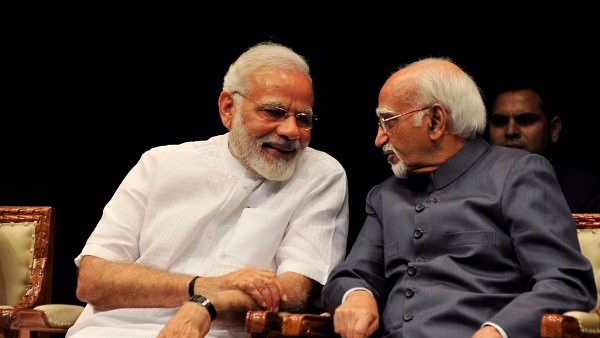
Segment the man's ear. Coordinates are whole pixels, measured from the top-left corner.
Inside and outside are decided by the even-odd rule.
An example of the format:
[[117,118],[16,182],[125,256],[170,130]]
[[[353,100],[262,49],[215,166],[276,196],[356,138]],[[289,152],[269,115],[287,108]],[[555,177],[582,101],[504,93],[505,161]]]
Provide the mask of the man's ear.
[[232,123],[232,119],[235,107],[234,108],[233,95],[231,92],[226,91],[222,91],[219,96],[218,103],[219,110],[221,119],[224,126],[229,130],[230,130]]
[[549,126],[550,137],[550,141],[554,144],[558,142],[560,135],[560,134],[562,127],[562,119],[558,116],[554,116],[550,121]]
[[443,134],[446,128],[446,124],[448,123],[448,113],[442,105],[438,104],[434,104],[430,109],[429,119],[428,124],[429,133],[431,136],[436,138]]

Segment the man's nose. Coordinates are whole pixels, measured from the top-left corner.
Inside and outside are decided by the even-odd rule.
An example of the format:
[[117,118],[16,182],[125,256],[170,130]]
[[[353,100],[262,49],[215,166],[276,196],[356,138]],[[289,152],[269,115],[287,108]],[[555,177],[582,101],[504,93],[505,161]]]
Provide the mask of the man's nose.
[[512,118],[509,118],[507,125],[505,129],[505,134],[508,135],[518,135],[520,132],[520,128],[518,124],[516,123],[515,119],[511,117]]

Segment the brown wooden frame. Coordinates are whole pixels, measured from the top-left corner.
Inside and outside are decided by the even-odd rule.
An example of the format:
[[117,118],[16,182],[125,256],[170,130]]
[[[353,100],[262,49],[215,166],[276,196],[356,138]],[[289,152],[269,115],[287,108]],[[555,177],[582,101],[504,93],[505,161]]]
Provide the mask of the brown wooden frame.
[[[540,328],[540,338],[600,338],[600,333],[586,333],[582,332],[581,324],[577,318],[566,315],[553,313],[551,314],[545,314],[542,318]],[[596,231],[600,232],[600,213],[574,213],[573,216],[577,229],[593,229]],[[600,308],[597,307],[595,312],[600,321]]]
[[13,309],[6,309],[1,311],[0,327],[3,333],[8,337],[11,319],[15,311],[19,309],[30,309],[36,306],[51,303],[54,239],[55,211],[53,207],[45,206],[0,206],[0,223],[9,223],[36,222],[35,233],[33,259],[31,267],[31,272],[29,275],[25,292]]
[[49,206],[0,206],[0,223],[12,223],[35,222],[32,261],[24,292],[12,309],[5,309],[1,310],[0,337],[15,338],[29,338],[33,336],[39,338],[48,337],[50,333],[65,333],[75,321],[83,309],[82,305],[62,304],[52,304],[52,282],[54,253],[55,209]]

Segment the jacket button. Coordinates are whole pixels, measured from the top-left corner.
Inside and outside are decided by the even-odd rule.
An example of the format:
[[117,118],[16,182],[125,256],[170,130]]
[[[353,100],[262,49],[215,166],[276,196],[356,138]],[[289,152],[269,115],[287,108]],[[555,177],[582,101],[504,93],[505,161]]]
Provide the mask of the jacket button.
[[422,237],[423,233],[423,230],[419,228],[413,230],[413,237],[417,239]]

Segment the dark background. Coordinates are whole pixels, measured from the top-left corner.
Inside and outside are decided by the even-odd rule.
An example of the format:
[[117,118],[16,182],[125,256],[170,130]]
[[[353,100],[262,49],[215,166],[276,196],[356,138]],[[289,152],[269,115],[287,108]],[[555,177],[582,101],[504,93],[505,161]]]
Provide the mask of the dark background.
[[[54,302],[78,302],[74,296],[76,273],[73,261],[101,215],[102,209],[130,168],[136,163],[143,151],[155,146],[202,139],[225,132],[218,115],[217,100],[228,65],[249,46],[264,40],[272,40],[289,45],[308,59],[312,69],[316,98],[314,110],[321,117],[313,131],[311,146],[328,152],[338,159],[347,170],[350,185],[351,241],[362,224],[365,195],[370,187],[392,174],[389,166],[374,143],[376,124],[374,113],[379,89],[390,73],[401,64],[423,56],[449,56],[474,77],[487,97],[504,82],[514,79],[534,79],[551,87],[558,85],[554,62],[556,50],[553,10],[551,1],[474,1],[470,2],[430,1],[363,1],[314,4],[304,1],[262,1],[181,2],[145,1],[84,1],[57,9],[63,14],[47,19],[44,7],[36,10],[35,18],[44,18],[43,23],[26,30],[28,38],[15,41],[15,68],[19,79],[4,93],[19,101],[20,109],[4,114],[2,143],[4,164],[0,165],[4,179],[0,205],[53,205],[57,210],[54,291]],[[592,125],[571,114],[563,117],[565,122],[561,148],[592,145]],[[571,151],[567,155],[579,166],[597,173],[599,168],[589,157],[577,157]],[[558,110],[570,107],[566,99],[556,95]]]

